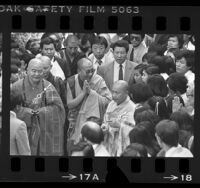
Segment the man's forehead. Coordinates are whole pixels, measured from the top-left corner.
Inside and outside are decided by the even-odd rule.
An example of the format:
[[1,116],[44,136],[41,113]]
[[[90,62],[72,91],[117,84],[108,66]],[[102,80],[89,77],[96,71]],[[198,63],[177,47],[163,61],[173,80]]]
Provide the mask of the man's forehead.
[[42,69],[42,62],[40,60],[37,60],[29,62],[28,68],[31,69]]
[[43,47],[44,48],[54,48],[54,44],[52,43],[48,44],[44,44]]
[[71,47],[78,46],[78,41],[72,40],[74,41],[69,41],[68,44],[69,48],[70,47],[73,46]]
[[141,35],[139,34],[130,34],[130,36],[141,37]]

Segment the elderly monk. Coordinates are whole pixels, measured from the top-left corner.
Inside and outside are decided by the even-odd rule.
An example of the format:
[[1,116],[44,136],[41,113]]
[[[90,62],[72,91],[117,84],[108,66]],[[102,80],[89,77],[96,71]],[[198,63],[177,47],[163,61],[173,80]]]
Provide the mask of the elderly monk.
[[43,79],[43,67],[40,59],[35,58],[29,61],[27,72],[27,76],[23,79],[19,80],[13,84],[12,89],[17,91],[22,95],[23,99],[23,105],[18,109],[17,113],[17,117],[25,122],[27,126],[28,133],[31,150],[31,155],[41,155],[45,156],[50,155],[54,156],[57,155],[63,155],[63,128],[65,120],[65,110],[61,99],[58,93],[54,87],[51,83]]
[[104,117],[104,121],[102,125],[102,128],[105,134],[105,136],[104,143],[107,149],[111,156],[120,156],[123,151],[129,143],[128,135],[129,131],[133,128],[134,124],[134,118],[133,120],[136,105],[131,101],[128,95],[128,84],[127,82],[123,80],[119,80],[114,83],[112,90],[112,97],[113,99],[109,104]]
[[111,101],[111,93],[107,87],[105,82],[102,77],[94,73],[95,71],[93,67],[93,64],[90,59],[83,58],[79,60],[78,65],[79,69],[79,73],[71,77],[67,81],[67,101],[69,112],[68,119],[70,123],[70,129],[68,133],[69,138],[77,142],[78,142],[81,135],[81,129],[86,120],[91,116],[99,118],[103,121],[103,116],[108,103]]

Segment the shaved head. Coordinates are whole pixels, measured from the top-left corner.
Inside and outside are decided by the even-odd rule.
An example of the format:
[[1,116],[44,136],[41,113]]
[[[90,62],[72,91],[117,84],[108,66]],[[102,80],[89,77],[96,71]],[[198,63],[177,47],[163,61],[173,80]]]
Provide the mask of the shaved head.
[[51,65],[51,59],[47,56],[41,56],[37,58],[40,59],[42,64],[47,64]]
[[37,58],[41,60],[42,68],[43,66],[44,78],[47,79],[48,78],[50,71],[52,67],[51,63],[51,59],[47,56],[41,56]]
[[82,128],[81,133],[83,137],[84,137],[91,142],[96,144],[100,144],[103,140],[104,138],[102,130],[100,126],[96,123],[91,121],[86,121],[88,122],[85,122]]
[[88,58],[81,58],[78,62],[78,68],[81,70],[85,68],[93,66],[93,65],[92,61]]
[[117,104],[118,105],[122,103],[127,99],[128,95],[128,83],[126,81],[122,80],[119,80],[115,82],[112,89],[112,97],[113,99]]
[[63,44],[65,45],[63,46],[68,46],[69,43],[77,43],[78,45],[79,41],[76,35],[68,35]]
[[42,67],[42,64],[40,59],[38,58],[34,58],[30,60],[28,65],[27,69],[29,69],[33,67]]
[[122,90],[126,92],[127,91],[128,93],[128,83],[126,81],[122,80],[117,80],[119,81],[114,82],[113,88],[114,86],[120,88],[118,89]]
[[35,59],[31,59],[28,65],[27,69],[27,73],[29,80],[32,84],[39,84],[40,82],[43,78],[43,74],[44,74],[43,70],[43,66],[41,60],[38,58],[33,58]]

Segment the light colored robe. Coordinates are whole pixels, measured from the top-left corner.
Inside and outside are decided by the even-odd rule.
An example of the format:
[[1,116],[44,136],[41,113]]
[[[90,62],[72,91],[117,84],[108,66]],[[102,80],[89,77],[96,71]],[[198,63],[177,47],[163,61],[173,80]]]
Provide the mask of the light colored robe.
[[[107,106],[109,102],[110,102],[112,97],[110,92],[106,85],[106,84],[102,77],[96,74],[94,74],[89,83],[91,90],[90,89],[90,94],[86,97],[85,97],[79,106],[73,109],[69,109],[69,114],[72,114],[73,118],[68,116],[69,122],[70,123],[69,127],[72,127],[73,130],[69,136],[68,134],[68,139],[74,140],[76,144],[79,141],[81,134],[82,125],[86,122],[87,118],[91,117],[92,116],[99,118],[101,118],[103,112],[104,115]],[[78,79],[78,75],[79,74],[75,75],[75,95],[76,97],[80,94],[82,90],[79,84]],[[67,101],[69,101],[73,99],[71,90],[68,83],[67,84]]]
[[[104,144],[111,156],[120,156],[125,149],[130,143],[128,134],[132,129],[135,124],[134,118],[134,114],[136,106],[130,99],[128,96],[127,99],[123,102],[121,104],[117,105],[115,101],[111,101],[109,104],[104,117],[104,124],[108,125],[108,130],[106,134],[105,133]],[[119,128],[112,127],[110,121],[112,121],[120,124]]]

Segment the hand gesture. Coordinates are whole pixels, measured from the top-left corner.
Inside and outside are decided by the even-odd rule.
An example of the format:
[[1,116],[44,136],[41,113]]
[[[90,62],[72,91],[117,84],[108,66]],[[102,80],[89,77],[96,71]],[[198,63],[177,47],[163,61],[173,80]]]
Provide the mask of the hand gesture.
[[173,101],[172,99],[172,112],[175,112],[180,110],[183,106],[181,102],[180,101],[179,97],[175,96]]
[[88,95],[90,94],[90,86],[87,80],[85,80],[84,83],[83,87]]

